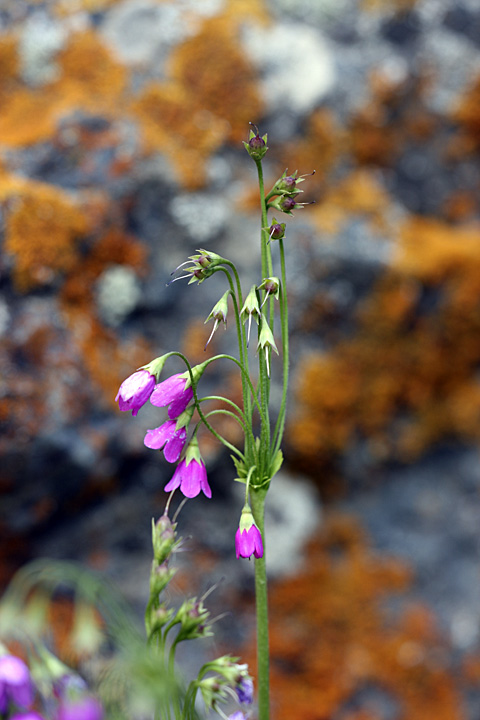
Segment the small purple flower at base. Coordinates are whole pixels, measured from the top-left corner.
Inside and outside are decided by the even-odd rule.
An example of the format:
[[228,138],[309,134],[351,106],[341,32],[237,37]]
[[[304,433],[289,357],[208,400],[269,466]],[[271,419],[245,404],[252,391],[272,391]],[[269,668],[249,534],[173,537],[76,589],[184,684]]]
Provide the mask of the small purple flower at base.
[[147,431],[144,441],[146,447],[153,449],[163,450],[165,458],[168,462],[173,463],[178,461],[185,445],[187,433],[185,426],[176,431],[176,420],[169,420],[161,426]]
[[155,377],[145,369],[141,369],[124,380],[120,387],[115,400],[119,402],[119,409],[122,411],[132,411],[132,416],[136,416],[139,410],[149,399],[155,387],[156,381]]
[[228,720],[246,720],[246,717],[243,712],[239,711],[237,711],[232,714],[228,716]]
[[89,695],[85,695],[72,700],[65,700],[60,703],[55,720],[102,720],[103,716],[103,708],[99,701],[95,698]]
[[247,504],[243,509],[239,525],[235,537],[236,558],[240,557],[249,558],[253,555],[257,558],[263,557],[263,544],[261,534],[255,523],[249,506]]
[[16,706],[27,708],[32,704],[34,696],[34,691],[28,667],[21,658],[11,655],[5,655],[0,658],[0,712],[5,712],[8,706],[9,701],[13,702]]
[[235,688],[238,696],[239,702],[247,704],[251,704],[253,701],[253,695],[254,689],[253,682],[252,678],[248,675],[242,678]]
[[186,408],[193,397],[193,390],[191,386],[185,389],[187,378],[187,374],[177,374],[156,385],[150,397],[150,402],[157,407],[162,407],[169,406],[168,415],[170,419],[176,419]]
[[211,498],[212,494],[208,483],[206,471],[203,461],[194,459],[187,463],[187,457],[178,465],[170,481],[165,487],[166,493],[179,488],[186,498],[195,498],[202,490],[206,497]]
[[32,711],[27,711],[29,712],[13,714],[10,718],[10,720],[45,720],[43,716],[36,712]]

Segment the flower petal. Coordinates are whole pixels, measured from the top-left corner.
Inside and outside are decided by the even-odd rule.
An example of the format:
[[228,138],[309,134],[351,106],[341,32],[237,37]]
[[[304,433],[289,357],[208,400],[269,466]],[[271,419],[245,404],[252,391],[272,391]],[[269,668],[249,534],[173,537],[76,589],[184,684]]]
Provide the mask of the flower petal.
[[[171,463],[177,462],[181,454],[186,441],[186,437],[187,433],[185,428],[182,428],[178,431],[174,432],[170,439],[167,442],[164,449],[164,455],[166,460]],[[171,422],[175,425],[174,421]]]

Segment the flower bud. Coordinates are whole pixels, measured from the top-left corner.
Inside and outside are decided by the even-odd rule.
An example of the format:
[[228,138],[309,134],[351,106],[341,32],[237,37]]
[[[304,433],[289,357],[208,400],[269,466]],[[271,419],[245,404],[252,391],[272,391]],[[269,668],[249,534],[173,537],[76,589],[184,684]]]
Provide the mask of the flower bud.
[[216,676],[211,676],[195,682],[201,692],[203,700],[207,709],[214,709],[216,704],[220,701],[226,701],[227,695],[224,684],[221,677]]
[[160,631],[172,618],[175,612],[173,608],[167,609],[163,604],[157,608],[151,607],[147,617],[146,616],[147,630],[149,637],[154,633]]
[[208,339],[204,349],[205,350],[210,342],[220,322],[223,322],[226,326],[226,321],[228,309],[228,297],[230,293],[228,289],[214,307],[211,312],[206,319],[205,322],[206,324],[210,319],[214,319],[214,325],[211,333]]
[[176,524],[172,523],[168,516],[164,513],[155,524],[152,518],[152,541],[155,564],[160,565],[168,559],[178,544],[176,537]]
[[253,285],[250,290],[246,298],[240,313],[241,320],[245,323],[247,318],[249,322],[247,337],[247,348],[249,344],[251,325],[252,315],[258,324],[261,313],[260,310],[257,293],[257,289],[255,285]]
[[176,568],[168,568],[168,560],[162,563],[157,565],[155,561],[153,561],[150,576],[150,595],[153,597],[157,597],[166,587],[172,578],[176,573]]
[[276,182],[270,192],[270,195],[289,195],[293,193],[303,192],[298,189],[297,185],[304,181],[305,177],[315,174],[315,170],[311,173],[305,174],[299,177],[297,169],[292,175],[287,175],[288,170],[286,169],[281,176]]
[[296,201],[295,198],[297,197],[299,190],[293,195],[285,195],[279,196],[270,201],[269,202],[269,206],[274,208],[284,213],[289,215],[293,215],[292,210],[302,208],[307,205],[314,204],[314,200],[308,203],[301,203]]
[[188,598],[181,606],[178,610],[176,616],[176,622],[180,623],[181,627],[177,636],[176,643],[185,640],[211,636],[213,634],[210,627],[207,623],[210,616],[209,612],[204,606],[202,601],[195,598]]
[[258,286],[258,290],[265,290],[265,297],[260,307],[264,307],[263,306],[270,295],[273,295],[273,297],[278,298],[278,295],[280,287],[280,280],[276,277],[268,277],[263,280],[262,284]]
[[263,313],[261,315],[261,327],[257,349],[263,349],[265,352],[265,356],[268,376],[270,377],[269,358],[269,354],[273,349],[278,354],[278,350],[270,327]]
[[250,129],[249,142],[243,142],[245,148],[254,161],[261,161],[268,149],[267,144],[267,133],[262,137],[260,137],[258,129],[253,123],[250,123],[256,132]]
[[186,274],[173,278],[167,285],[179,280],[189,278],[189,284],[193,283],[197,281],[200,283],[212,275],[215,267],[225,262],[224,258],[217,254],[206,250],[200,249],[197,255],[190,256],[188,260],[177,267],[171,274],[173,275],[184,266],[190,266],[184,269]]
[[285,235],[285,227],[286,227],[285,223],[280,223],[273,217],[272,223],[268,229],[269,233],[270,241],[275,240],[282,239]]

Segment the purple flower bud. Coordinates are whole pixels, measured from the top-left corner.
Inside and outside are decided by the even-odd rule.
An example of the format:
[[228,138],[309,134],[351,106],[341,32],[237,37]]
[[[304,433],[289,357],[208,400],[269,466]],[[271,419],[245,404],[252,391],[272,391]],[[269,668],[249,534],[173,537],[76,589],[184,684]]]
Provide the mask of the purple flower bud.
[[0,658],[0,711],[3,712],[7,709],[8,701],[12,701],[15,705],[27,708],[33,703],[34,691],[28,667],[21,658],[11,655],[5,655]]
[[119,404],[120,411],[127,411],[132,410],[132,416],[136,416],[139,410],[149,399],[155,387],[156,378],[146,370],[141,369],[130,376],[122,383],[115,399]]
[[202,490],[206,497],[211,498],[212,494],[208,483],[206,469],[202,460],[191,459],[189,463],[186,457],[178,465],[170,481],[165,487],[165,491],[169,492],[180,487],[181,492],[188,498],[192,498],[197,496]]
[[102,720],[103,716],[103,710],[101,704],[95,697],[84,695],[74,700],[64,701],[59,705],[58,711],[55,720]]
[[274,217],[271,225],[268,229],[269,231],[269,235],[271,240],[275,240],[282,239],[285,235],[285,223],[278,223]]
[[163,450],[165,458],[168,462],[172,463],[177,462],[181,454],[186,441],[187,432],[185,426],[176,431],[176,420],[169,420],[161,426],[147,431],[144,441],[146,447],[153,449]]
[[193,398],[193,390],[191,386],[185,389],[187,378],[185,374],[176,374],[156,385],[150,397],[151,403],[157,407],[162,407],[169,406],[168,415],[170,419],[175,419],[182,413]]
[[283,211],[287,213],[291,212],[297,205],[297,203],[294,198],[295,197],[284,197],[280,202],[280,206]]
[[262,160],[268,149],[266,144],[267,140],[267,135],[260,137],[258,129],[253,123],[249,123],[254,129],[256,131],[250,130],[249,138],[248,142],[243,142],[244,146],[251,157],[256,161]]

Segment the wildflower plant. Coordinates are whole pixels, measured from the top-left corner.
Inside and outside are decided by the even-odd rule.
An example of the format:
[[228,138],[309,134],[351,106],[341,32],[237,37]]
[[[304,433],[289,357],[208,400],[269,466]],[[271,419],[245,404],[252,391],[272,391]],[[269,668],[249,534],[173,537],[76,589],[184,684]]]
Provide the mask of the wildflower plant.
[[[227,288],[206,318],[205,323],[214,322],[205,349],[220,324],[226,325],[227,317],[233,315],[238,347],[238,355],[219,354],[193,367],[182,353],[170,352],[146,365],[124,381],[117,397],[121,410],[131,410],[134,416],[150,392],[149,401],[157,407],[168,407],[168,420],[154,430],[148,430],[145,440],[146,447],[163,449],[166,461],[179,463],[164,490],[172,493],[178,490],[187,498],[194,498],[202,492],[209,499],[212,495],[197,437],[198,430],[202,425],[230,451],[236,471],[235,480],[245,485],[245,501],[236,533],[232,530],[237,558],[254,558],[257,619],[258,681],[258,707],[260,720],[267,720],[269,713],[269,673],[267,583],[265,556],[264,506],[270,483],[282,465],[281,444],[285,426],[289,364],[288,309],[284,242],[287,226],[275,217],[268,221],[269,209],[292,216],[292,210],[308,205],[298,200],[305,177],[286,170],[266,194],[264,186],[262,162],[268,150],[267,135],[261,135],[254,125],[244,146],[257,168],[261,207],[260,270],[258,281],[245,295],[234,263],[209,249],[200,249],[174,271],[172,282],[188,280],[188,284],[202,283],[215,274],[223,273]],[[184,608],[182,615],[170,613],[159,599],[159,594],[170,577],[165,553],[157,553],[151,583],[152,593],[147,612],[147,633],[161,645],[167,632],[176,624],[182,626],[172,647],[181,640],[209,634],[208,616],[201,602]],[[219,361],[230,361],[238,367],[242,388],[242,404],[238,405],[229,398],[214,396],[227,407],[206,412],[203,405],[212,397],[200,397],[201,378],[208,366]],[[210,673],[206,678],[202,672],[187,696],[186,709],[192,697],[199,689],[208,709],[218,709],[226,691],[221,679],[228,676],[214,664],[207,667]],[[242,427],[244,441],[241,448],[230,443],[214,425],[215,415],[230,416]],[[280,357],[283,385],[280,406],[275,418],[271,413],[270,391],[274,354]],[[181,357],[187,371],[159,380],[166,360],[173,356]],[[169,497],[166,513],[154,533],[154,546],[159,544],[158,533],[172,536],[174,525],[168,526]],[[238,698],[253,697],[250,681],[244,680],[237,688]],[[257,329],[256,349],[250,346],[253,322]],[[183,716],[177,707],[176,718]],[[132,393],[136,383],[139,391]]]
[[[264,188],[262,162],[268,150],[267,139],[254,125],[244,146],[257,168],[261,209],[259,278],[245,294],[235,264],[213,251],[200,249],[174,271],[172,282],[202,283],[215,274],[222,273],[228,286],[205,320],[214,324],[206,341],[206,348],[219,326],[232,317],[238,343],[238,355],[218,354],[193,367],[182,353],[173,351],[155,359],[133,372],[121,385],[116,397],[121,411],[130,411],[135,418],[147,401],[164,412],[158,426],[146,430],[144,445],[163,452],[165,460],[176,467],[164,488],[169,494],[163,515],[152,523],[153,558],[150,572],[149,595],[144,620],[147,643],[126,606],[105,580],[69,563],[38,561],[18,572],[0,603],[0,639],[24,645],[27,663],[0,643],[0,714],[3,720],[123,720],[147,717],[163,720],[198,720],[200,699],[207,713],[214,711],[225,720],[247,720],[254,698],[254,682],[247,667],[229,654],[205,663],[189,683],[179,677],[175,653],[182,642],[211,636],[213,623],[203,597],[187,597],[176,607],[167,589],[176,572],[173,559],[184,543],[177,533],[177,516],[187,498],[213,497],[197,433],[202,426],[230,451],[237,481],[244,486],[244,503],[231,519],[232,545],[237,559],[254,558],[257,625],[257,700],[259,720],[269,719],[269,658],[265,520],[265,501],[271,482],[283,463],[281,446],[285,425],[289,364],[288,309],[284,242],[287,226],[274,217],[268,221],[268,210],[290,214],[292,209],[306,204],[297,202],[305,176],[284,172],[267,194]],[[116,653],[103,659],[102,677],[92,692],[87,683],[53,654],[43,636],[48,625],[47,607],[60,586],[72,588],[76,616],[71,641],[80,654],[101,653],[103,646],[116,647]],[[240,375],[242,392],[240,405],[228,397],[200,396],[202,376],[214,362],[233,362]],[[224,416],[236,420],[243,432],[243,446],[237,447],[224,437],[214,421]],[[282,389],[280,406],[274,414],[270,401],[271,378],[277,364],[281,367]],[[176,356],[184,363],[184,371],[162,378],[166,362]],[[170,504],[177,490],[183,498],[176,513],[170,518]],[[223,406],[205,411],[205,402],[221,401]],[[256,342],[251,341],[256,328]]]

